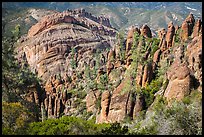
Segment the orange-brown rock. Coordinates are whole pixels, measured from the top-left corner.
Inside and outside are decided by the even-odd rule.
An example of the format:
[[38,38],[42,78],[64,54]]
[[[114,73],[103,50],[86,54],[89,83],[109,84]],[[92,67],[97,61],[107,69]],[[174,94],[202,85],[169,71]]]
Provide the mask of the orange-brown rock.
[[195,37],[194,38],[191,43],[188,44],[187,50],[185,54],[186,55],[188,59],[188,64],[189,62],[188,67],[190,68],[191,72],[191,74],[194,74],[194,76],[197,80],[199,83],[199,91],[202,92],[202,35]]
[[141,95],[140,95],[136,97],[136,100],[133,112],[133,119],[137,118],[139,116],[139,112],[143,110],[145,101],[143,96]]
[[107,74],[109,75],[112,69],[114,69],[114,64],[110,61],[108,61],[107,64]]
[[143,69],[144,69],[143,65],[139,64],[138,66],[136,80],[136,85],[138,86],[142,86],[142,77]]
[[129,66],[133,60],[132,60],[131,56],[129,56],[126,61],[126,66]]
[[54,104],[53,106],[54,102],[54,98],[53,100],[52,96],[49,96],[49,100],[48,103],[49,101],[48,106],[48,118],[52,117],[54,113]]
[[95,104],[96,106],[96,101],[99,97],[101,93],[99,92],[101,91],[96,90],[98,91],[92,91],[87,94],[86,99],[86,104],[87,112],[93,112],[93,113],[97,111],[96,108]]
[[116,62],[114,64],[114,69],[118,68],[122,65],[122,61],[120,60],[116,60]]
[[152,63],[148,63],[146,66],[145,64],[144,71],[142,79],[142,87],[146,87],[146,86],[152,79],[153,71],[152,67]]
[[175,33],[177,33],[177,32],[180,28],[180,26],[176,25],[175,26]]
[[153,58],[153,62],[158,63],[160,58],[161,52],[161,50],[159,48],[154,54]]
[[173,99],[179,100],[183,99],[186,95],[189,95],[190,91],[191,82],[191,78],[189,74],[188,76],[181,80],[177,79],[175,79],[171,81],[169,81],[169,83],[165,91],[164,96],[164,98],[165,96],[168,102],[169,102]]
[[108,91],[104,91],[101,96],[101,108],[99,116],[96,118],[96,123],[100,123],[107,122],[107,118],[109,110],[110,98],[110,92]]
[[175,52],[175,58],[173,63],[170,67],[167,72],[167,78],[169,81],[168,85],[165,91],[164,95],[167,99],[168,103],[169,102],[173,99],[180,100],[184,97],[190,93],[190,89],[192,88],[192,78],[190,73],[190,69],[188,67],[188,63],[185,61],[183,61],[184,51],[184,47],[180,46],[182,47],[177,47],[176,51]]
[[109,109],[108,118],[108,122],[112,122],[111,123],[115,122],[119,122],[123,120],[126,116],[128,111],[131,111],[126,109],[129,108],[130,108],[132,107],[127,105],[129,104],[129,105],[132,103],[128,103],[128,99],[129,100],[131,95],[130,91],[125,91],[127,92],[123,93],[124,91],[122,90],[129,90],[125,87],[127,80],[124,80],[113,92],[111,98]]
[[108,54],[108,61],[110,61],[114,59],[115,59],[116,54],[115,56],[115,50],[113,50],[111,49]]
[[44,100],[45,110],[47,114],[48,111],[49,99],[49,97],[47,95]]
[[166,37],[166,33],[167,33],[165,29],[166,28],[160,28],[162,29],[158,30],[158,36],[160,40],[160,41]]
[[34,36],[39,33],[46,29],[51,27],[52,26],[63,22],[66,23],[77,23],[77,21],[74,17],[67,15],[61,14],[57,14],[57,13],[53,15],[49,15],[43,18],[40,22],[33,26],[31,28],[28,32],[28,37]]
[[168,28],[166,36],[167,46],[167,48],[172,47],[174,39],[175,32],[175,28],[173,24],[173,22],[171,22],[168,24]]
[[141,34],[141,35],[145,37],[146,38],[152,38],[152,34],[150,29],[147,25],[143,25],[141,29],[140,28]]
[[140,36],[140,32],[141,33],[139,29],[133,26],[132,25],[129,29],[127,36],[126,47],[126,57],[129,52],[132,46],[133,42],[134,33],[136,33],[137,32]]
[[180,34],[182,34],[180,36],[183,41],[186,41],[188,39],[189,33],[189,29],[188,24],[185,20],[182,24],[181,29],[182,30]]
[[202,20],[198,19],[195,24],[193,29],[192,38],[197,37],[195,36],[199,36],[201,28],[201,24],[202,26],[201,21]]
[[161,51],[165,51],[167,48],[166,35],[167,32],[166,31],[163,27],[162,30],[161,28],[158,32],[158,34],[160,41],[159,46],[161,50]]
[[194,17],[192,13],[190,13],[186,19],[185,19],[189,26],[189,37],[193,31],[193,26],[194,28],[195,21]]
[[186,18],[182,24],[181,28],[182,32],[181,30],[181,35],[180,36],[183,41],[186,41],[187,40],[190,35],[191,37],[191,33],[192,34],[195,21],[193,14],[189,14],[187,18]]
[[[71,48],[75,48],[76,52],[74,55],[74,59],[76,63],[77,68],[76,69],[81,71],[86,67],[82,66],[86,63],[90,64],[89,60],[93,59],[91,52],[100,49],[110,48],[110,43],[109,39],[115,36],[115,29],[108,27],[106,22],[108,21],[103,16],[100,20],[104,20],[101,25],[98,20],[90,20],[90,18],[95,19],[94,17],[83,15],[83,20],[81,16],[76,16],[79,14],[81,15],[81,13],[69,11],[65,11],[67,12],[57,13],[43,17],[39,22],[30,29],[28,35],[22,39],[19,45],[16,49],[17,53],[18,53],[17,57],[20,61],[24,56],[30,66],[31,71],[37,73],[38,77],[41,77],[44,82],[51,76],[60,74],[64,77],[66,68],[72,69],[67,73],[71,73],[73,70],[70,66],[72,58]],[[99,31],[95,31],[90,27],[94,25],[98,28],[102,27],[103,29]],[[85,25],[81,25],[84,20]],[[107,26],[103,26],[104,22]],[[80,51],[78,55],[78,50]]]

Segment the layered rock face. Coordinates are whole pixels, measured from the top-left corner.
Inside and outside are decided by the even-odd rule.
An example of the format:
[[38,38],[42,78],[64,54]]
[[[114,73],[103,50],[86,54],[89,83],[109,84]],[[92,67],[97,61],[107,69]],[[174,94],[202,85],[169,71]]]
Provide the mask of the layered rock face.
[[[110,48],[109,40],[115,36],[115,30],[110,25],[109,20],[102,17],[95,17],[81,9],[76,10],[69,10],[65,12],[51,15],[44,18],[30,29],[27,37],[20,39],[20,44],[17,49],[18,53],[18,58],[27,60],[30,67],[44,81],[43,85],[45,90],[44,94],[36,94],[35,89],[28,94],[28,100],[44,106],[48,119],[52,117],[57,118],[61,115],[71,115],[80,113],[77,105],[78,97],[70,92],[78,88],[81,83],[85,85],[88,84],[84,75],[85,67],[88,66],[93,69],[96,65],[96,60],[94,60],[93,55],[98,50],[104,50],[101,55],[99,58],[99,67],[97,71],[96,77],[93,81],[100,85],[102,76],[106,75],[111,86],[107,84],[107,88],[102,91],[98,86],[87,90],[83,102],[85,103],[86,111],[96,115],[96,123],[111,122],[119,122],[127,118],[135,119],[144,108],[146,103],[145,96],[137,94],[133,91],[133,86],[144,88],[153,80],[158,67],[163,67],[160,60],[167,60],[169,67],[164,75],[165,75],[168,82],[165,89],[163,89],[163,95],[169,103],[172,99],[181,100],[190,93],[193,88],[202,92],[202,28],[200,19],[194,24],[193,15],[189,15],[181,28],[180,38],[183,43],[175,44],[175,38],[178,33],[179,27],[174,27],[173,22],[169,22],[167,31],[162,28],[158,33],[160,41],[156,50],[154,50],[152,34],[150,29],[147,25],[143,25],[142,28],[131,27],[128,33],[125,45],[125,58],[122,62],[119,57],[120,51],[117,46],[105,52],[105,49]],[[132,49],[135,31],[142,40],[138,40],[136,44],[136,48],[146,47],[144,53],[139,53],[142,61],[138,62],[137,67],[137,73],[133,76],[131,68],[133,66]],[[190,35],[193,39],[188,39]],[[149,44],[146,40],[150,40]]]
[[[46,16],[39,21],[38,23],[31,27],[26,38],[22,38],[20,45],[17,50],[19,57],[17,58],[25,57],[30,65],[32,71],[37,72],[38,76],[45,80],[49,78],[49,76],[56,74],[64,75],[64,72],[71,68],[70,62],[73,58],[77,65],[76,69],[78,68],[82,69],[84,63],[90,64],[91,60],[91,53],[96,51],[96,49],[105,49],[110,47],[109,41],[109,37],[114,37],[116,32],[112,28],[103,25],[104,23],[100,24],[85,17],[89,17],[83,9],[83,12],[78,13],[73,11],[66,11],[62,13],[56,13],[52,15]],[[71,49],[75,47],[75,51],[74,55],[71,55]]]
[[[25,59],[29,65],[31,70],[35,73],[41,78],[43,83],[43,87],[45,90],[44,94],[37,99],[36,93],[34,92],[29,93],[28,98],[29,102],[36,102],[40,105],[43,105],[46,111],[46,115],[49,117],[59,117],[61,113],[68,115],[75,113],[76,109],[75,107],[77,98],[71,96],[67,91],[72,89],[76,87],[77,79],[78,81],[76,72],[80,72],[81,76],[87,63],[92,69],[95,65],[95,61],[93,57],[93,53],[96,53],[96,50],[103,51],[110,47],[110,38],[114,39],[116,32],[110,25],[109,19],[102,17],[96,17],[87,12],[83,9],[79,9],[75,10],[71,10],[65,11],[61,13],[59,12],[43,17],[38,23],[31,27],[26,37],[22,37],[19,41],[18,46],[16,50],[18,54],[17,57],[20,61]],[[106,65],[105,63],[108,57],[104,51],[103,57],[99,59],[100,66]],[[89,103],[88,108],[95,103],[94,101]],[[71,83],[68,78],[71,77]],[[88,110],[92,111],[92,108],[88,109]],[[88,97],[91,98],[92,96]]]

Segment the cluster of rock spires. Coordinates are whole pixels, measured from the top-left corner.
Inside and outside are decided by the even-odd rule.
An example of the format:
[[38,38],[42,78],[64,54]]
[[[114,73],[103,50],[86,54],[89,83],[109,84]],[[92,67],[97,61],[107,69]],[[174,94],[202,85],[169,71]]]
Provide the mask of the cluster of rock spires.
[[[17,48],[19,60],[26,59],[32,70],[36,72],[44,81],[44,89],[43,93],[38,93],[38,90],[32,87],[31,92],[27,95],[27,99],[45,108],[48,117],[59,117],[62,113],[66,115],[71,115],[78,112],[75,103],[76,97],[73,98],[67,91],[75,88],[80,80],[75,72],[80,71],[82,75],[81,81],[84,77],[83,72],[85,68],[85,64],[89,64],[92,69],[96,62],[91,55],[98,49],[103,49],[110,48],[109,37],[115,37],[116,31],[112,28],[108,19],[101,17],[95,17],[88,13],[83,9],[79,10],[69,10],[62,13],[57,13],[44,18],[30,29],[26,38],[20,39],[20,46]],[[160,40],[159,49],[153,54],[153,62],[145,65],[139,64],[136,79],[136,81],[132,81],[127,77],[123,78],[119,85],[116,85],[112,91],[107,90],[102,93],[97,89],[87,93],[85,100],[87,112],[92,112],[96,114],[96,123],[111,122],[120,122],[127,116],[132,118],[136,118],[139,112],[144,109],[145,98],[141,96],[136,96],[132,91],[128,91],[123,94],[121,92],[125,87],[126,81],[136,82],[138,86],[144,87],[153,80],[153,75],[161,60],[167,60],[170,66],[166,73],[166,77],[168,81],[167,87],[162,92],[169,102],[173,98],[179,100],[190,93],[191,89],[194,88],[202,92],[202,32],[201,19],[196,21],[191,13],[181,25],[181,29],[179,26],[174,26],[172,22],[169,23],[167,31],[164,29],[159,30],[158,35]],[[125,70],[128,70],[131,65],[132,60],[130,59],[131,53],[130,51],[133,44],[133,36],[136,31],[137,33],[145,38],[152,38],[151,30],[147,25],[143,25],[141,29],[132,26],[127,35],[125,54],[126,58],[124,62],[118,58],[120,52],[117,47],[112,49],[108,52],[103,52],[100,62],[101,67],[98,71],[98,76],[107,73],[110,82],[121,80],[121,77],[124,77]],[[74,59],[77,63],[75,70],[70,67],[70,60],[72,59],[71,52],[72,46],[78,51],[74,55]],[[180,28],[180,36],[181,42],[176,46],[175,38]],[[96,107],[96,101],[101,98],[100,109]],[[148,50],[143,57],[147,60],[150,54]],[[113,71],[118,71],[118,76],[113,75]],[[60,74],[60,79],[56,74]],[[138,46],[143,44],[139,42]],[[186,52],[185,49],[186,43],[187,45]],[[172,49],[173,53],[169,50]],[[65,90],[65,92],[60,92]]]

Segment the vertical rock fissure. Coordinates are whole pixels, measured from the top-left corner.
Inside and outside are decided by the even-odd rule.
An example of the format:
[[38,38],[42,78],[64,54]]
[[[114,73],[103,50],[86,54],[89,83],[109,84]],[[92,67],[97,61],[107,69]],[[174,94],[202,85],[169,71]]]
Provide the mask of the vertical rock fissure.
[[106,115],[107,117],[109,113],[109,109],[111,100],[112,94],[109,94],[108,100],[108,104],[106,110]]
[[129,115],[127,114],[128,108],[128,104],[130,96],[130,92],[129,92],[127,97],[125,109],[125,115]]

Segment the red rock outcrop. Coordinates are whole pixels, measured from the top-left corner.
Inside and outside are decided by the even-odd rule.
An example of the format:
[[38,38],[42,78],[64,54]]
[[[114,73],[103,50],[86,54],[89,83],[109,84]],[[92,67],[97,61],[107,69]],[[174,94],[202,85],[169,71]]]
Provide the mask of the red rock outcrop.
[[145,37],[146,38],[152,38],[152,34],[150,29],[147,25],[143,25],[141,29],[140,28],[141,34],[141,35]]
[[[127,114],[127,108],[131,108],[131,106],[126,106],[128,105],[128,101],[130,98],[130,94],[132,93],[128,92],[125,92],[123,95],[122,90],[125,90],[125,85],[126,81],[124,80],[113,92],[111,98],[109,109],[108,117],[107,118],[108,122],[114,123],[112,122],[119,122],[125,118]],[[127,88],[126,90],[128,90]]]
[[160,39],[159,48],[160,46],[161,51],[165,51],[167,48],[166,35],[167,32],[166,31],[163,27],[162,30],[161,28],[158,32],[158,35]]
[[175,53],[175,60],[168,70],[167,73],[167,78],[169,81],[169,82],[164,94],[164,97],[166,97],[168,102],[170,102],[172,98],[173,99],[180,100],[184,98],[184,97],[190,93],[190,89],[192,88],[192,79],[190,74],[190,70],[188,67],[187,62],[183,62],[182,59],[184,53],[183,52],[184,48],[183,47],[179,47]]
[[168,24],[168,28],[166,36],[167,46],[167,48],[172,47],[174,39],[175,32],[175,28],[173,24],[173,22],[171,22]]
[[[100,24],[97,22],[91,21],[90,18],[86,18],[87,14],[83,11],[78,12],[71,11],[67,11],[46,16],[39,21],[36,25],[32,26],[28,33],[28,36],[21,41],[20,46],[15,50],[18,52],[18,56],[19,60],[24,56],[31,68],[31,70],[44,80],[48,79],[52,75],[56,74],[65,75],[65,67],[71,69],[71,61],[74,56],[74,60],[76,63],[76,69],[85,69],[84,63],[90,64],[91,61],[93,61],[92,57],[90,53],[97,49],[104,49],[110,46],[109,41],[109,37],[115,37],[115,30],[106,26],[103,26],[104,23]],[[75,48],[76,53],[72,56],[71,49]],[[92,26],[95,26],[99,31],[94,31]],[[82,14],[83,18],[80,16],[76,16]],[[69,71],[71,76],[72,71]],[[103,44],[103,47],[99,46]],[[102,30],[99,29],[102,28]]]
[[95,104],[96,106],[96,101],[99,97],[100,95],[100,91],[96,90],[98,91],[93,91],[87,94],[86,99],[86,104],[87,112],[93,112],[93,113],[97,111],[96,108]]
[[147,63],[149,64],[145,65],[142,79],[142,87],[146,87],[146,86],[152,79],[153,74],[152,63]]
[[189,64],[188,66],[190,69],[192,74],[194,74],[194,77],[198,80],[199,84],[199,88],[198,89],[201,93],[202,91],[202,35],[195,37],[194,38],[191,43],[188,44],[186,53],[184,54],[187,56]]
[[182,30],[180,35],[182,40],[185,41],[186,41],[191,34],[192,34],[195,21],[193,14],[189,14],[187,18],[186,18],[182,24],[181,29]]
[[201,27],[202,23],[201,25],[201,21],[202,20],[198,19],[195,24],[193,29],[192,38],[193,38],[200,35]]
[[133,26],[132,25],[129,29],[127,36],[126,47],[126,59],[129,55],[129,52],[131,49],[133,42],[134,33],[136,33],[137,32],[139,36],[140,34],[141,33],[139,29]]
[[102,93],[101,98],[101,108],[100,113],[96,118],[96,123],[101,123],[108,122],[107,119],[108,114],[109,110],[110,99],[111,95],[110,97],[110,92],[108,91],[106,91]]

